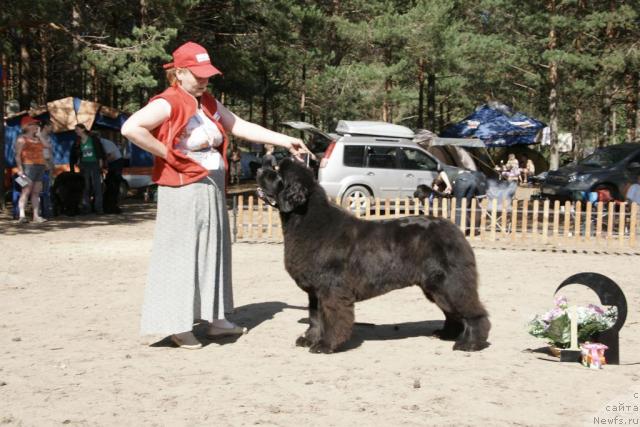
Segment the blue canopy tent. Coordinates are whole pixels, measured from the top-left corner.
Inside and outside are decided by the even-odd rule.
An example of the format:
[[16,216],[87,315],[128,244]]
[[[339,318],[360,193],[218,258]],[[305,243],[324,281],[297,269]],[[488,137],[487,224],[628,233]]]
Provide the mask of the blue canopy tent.
[[[68,164],[71,147],[75,140],[76,136],[74,131],[66,131],[52,134],[51,138],[53,147],[54,164],[59,165],[64,165]],[[21,132],[20,121],[24,114],[8,118],[5,125],[5,161],[6,167],[11,168],[15,166],[15,142]],[[128,116],[121,112],[115,119],[102,114],[98,111],[95,116],[92,128],[93,130],[108,129],[118,131],[126,120]],[[151,154],[130,143],[129,142],[130,166],[140,167],[151,166],[153,163],[153,158]],[[77,114],[80,104],[80,98],[74,98],[73,106]],[[49,112],[34,117],[40,120],[49,120]]]
[[477,138],[483,141],[486,147],[506,147],[514,145],[528,145],[538,143],[537,136],[540,131],[546,127],[544,123],[518,112],[514,113],[504,104],[494,103],[480,106],[470,115],[461,121],[444,129],[440,136],[448,138]]

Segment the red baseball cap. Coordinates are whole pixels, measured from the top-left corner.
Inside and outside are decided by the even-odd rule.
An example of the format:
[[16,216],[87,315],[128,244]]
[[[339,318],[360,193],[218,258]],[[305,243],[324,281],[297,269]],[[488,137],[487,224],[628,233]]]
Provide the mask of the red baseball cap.
[[36,124],[36,125],[40,123],[40,121],[28,115],[25,116],[20,119],[20,125],[22,129],[23,129],[32,124]]
[[172,54],[173,62],[164,65],[163,68],[167,69],[172,68],[188,68],[197,78],[207,78],[217,74],[222,74],[219,70],[212,65],[209,55],[206,49],[197,43],[191,42],[187,42],[176,49]]

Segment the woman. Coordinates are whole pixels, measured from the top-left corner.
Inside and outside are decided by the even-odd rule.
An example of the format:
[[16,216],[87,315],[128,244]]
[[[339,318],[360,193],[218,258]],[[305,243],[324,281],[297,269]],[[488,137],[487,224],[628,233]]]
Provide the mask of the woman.
[[75,164],[79,163],[80,172],[84,179],[84,187],[82,204],[84,213],[89,213],[91,210],[91,194],[93,193],[93,203],[96,213],[103,214],[102,173],[102,169],[104,166],[104,151],[98,136],[93,135],[86,127],[85,125],[80,123],[75,126],[75,132],[78,137],[72,151],[72,157],[70,161],[72,173],[75,169]]
[[194,321],[199,318],[208,321],[207,336],[212,337],[243,334],[247,330],[226,320],[225,314],[232,310],[230,229],[224,194],[228,141],[226,133],[230,132],[235,136],[252,142],[267,143],[285,147],[295,156],[309,151],[301,140],[277,133],[243,120],[231,112],[206,91],[210,76],[221,73],[211,63],[207,51],[196,43],[188,42],[173,52],[173,62],[165,65],[170,87],[155,97],[144,107],[132,115],[122,127],[122,135],[155,156],[152,178],[158,185],[158,204],[155,233],[141,321],[141,333],[146,334],[155,333],[170,334],[173,342],[181,348],[196,349],[202,346],[192,332]]
[[47,221],[40,214],[39,209],[44,173],[47,167],[47,161],[45,158],[45,150],[51,151],[51,147],[49,143],[45,143],[36,136],[39,128],[39,121],[29,116],[25,116],[21,120],[22,135],[17,138],[16,145],[16,157],[15,157],[18,175],[27,180],[27,184],[22,187],[18,205],[19,207],[19,223],[28,223],[25,212],[27,200],[30,196],[33,210],[33,222],[40,223]]

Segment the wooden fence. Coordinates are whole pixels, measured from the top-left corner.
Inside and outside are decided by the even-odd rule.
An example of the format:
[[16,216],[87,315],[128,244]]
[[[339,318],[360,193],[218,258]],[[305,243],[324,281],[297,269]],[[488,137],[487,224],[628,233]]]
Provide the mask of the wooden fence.
[[[471,199],[470,203],[465,199],[436,199],[423,205],[417,199],[401,198],[381,200],[377,198],[356,200],[352,205],[360,208],[352,210],[354,215],[369,220],[394,218],[416,215],[429,215],[446,218],[458,225],[472,241],[533,245],[538,244],[568,247],[585,246],[604,247],[637,248],[637,238],[639,227],[637,204],[610,202],[587,203],[532,200],[485,200]],[[260,198],[240,195],[233,199],[232,229],[234,241],[258,240],[265,241],[283,241],[278,210],[265,204]],[[335,200],[339,206],[341,200]]]

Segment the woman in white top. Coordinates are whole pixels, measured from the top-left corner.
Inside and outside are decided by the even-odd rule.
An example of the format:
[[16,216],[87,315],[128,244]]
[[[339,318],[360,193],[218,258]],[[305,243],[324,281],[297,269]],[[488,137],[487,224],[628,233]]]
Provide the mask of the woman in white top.
[[[201,46],[189,41],[173,52],[173,62],[165,66],[173,86],[130,117],[122,128],[122,134],[134,143],[158,157],[157,164],[169,168],[168,173],[180,177],[179,185],[159,185],[156,229],[142,315],[141,330],[143,334],[154,333],[170,334],[173,342],[181,348],[196,349],[202,346],[192,331],[195,322],[206,320],[206,335],[212,339],[220,336],[246,333],[246,329],[226,320],[225,314],[233,309],[231,286],[231,252],[229,222],[224,193],[225,187],[225,162],[219,148],[225,139],[217,123],[227,132],[251,142],[271,144],[286,147],[294,156],[310,152],[302,141],[243,120],[217,101],[213,108],[207,107],[207,111],[216,111],[214,121],[204,113],[201,102],[212,102],[211,96],[206,93],[209,78],[220,72],[211,64],[207,51]],[[192,159],[208,171],[208,175],[196,182],[180,185],[184,175],[174,173],[190,166],[183,156]],[[156,138],[172,126],[184,126],[183,112],[190,108],[191,99],[198,103],[196,111],[187,121],[177,140],[163,141]]]

